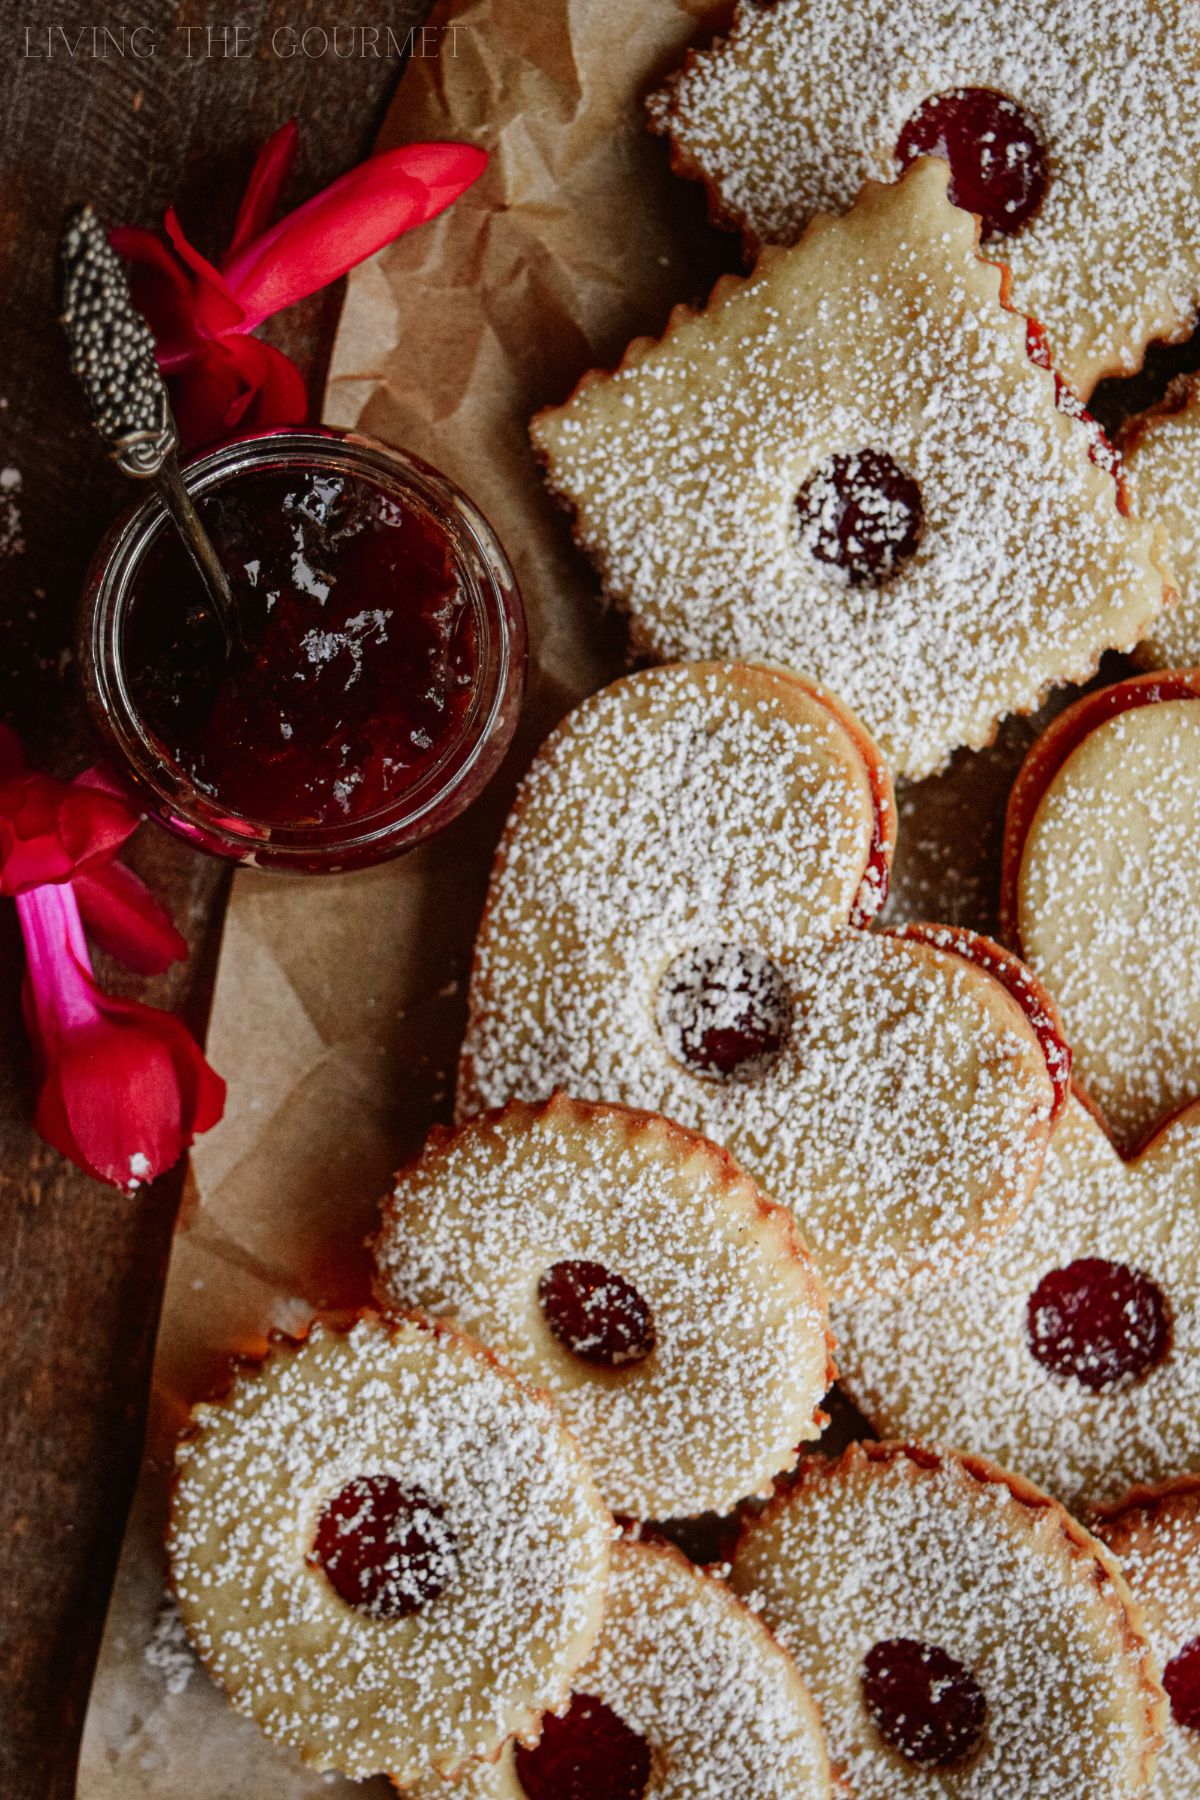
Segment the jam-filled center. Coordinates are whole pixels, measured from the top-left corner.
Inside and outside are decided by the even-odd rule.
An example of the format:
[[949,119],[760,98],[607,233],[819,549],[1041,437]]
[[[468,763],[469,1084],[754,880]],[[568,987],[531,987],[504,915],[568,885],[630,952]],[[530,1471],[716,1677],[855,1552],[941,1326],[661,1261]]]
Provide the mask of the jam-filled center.
[[609,1368],[624,1367],[644,1361],[655,1348],[656,1334],[651,1308],[633,1284],[596,1261],[566,1259],[551,1266],[539,1279],[538,1300],[547,1326],[560,1343],[580,1359],[592,1365]]
[[801,545],[817,560],[838,567],[852,586],[879,585],[890,577],[918,548],[924,519],[921,491],[916,481],[886,452],[866,449],[831,455],[809,475],[796,496]]
[[1196,1637],[1184,1646],[1168,1663],[1164,1672],[1164,1686],[1169,1699],[1174,1720],[1180,1726],[1193,1731],[1200,1731],[1200,1637]]
[[326,1506],[319,1521],[310,1560],[320,1567],[337,1593],[348,1604],[379,1619],[398,1619],[412,1614],[445,1590],[456,1570],[456,1539],[442,1508],[417,1489],[407,1489],[391,1475],[367,1475],[349,1482]]
[[1027,112],[1011,97],[988,88],[962,87],[928,97],[906,122],[897,141],[896,154],[902,170],[923,155],[940,156],[950,163],[949,195],[954,204],[980,216],[983,236],[1013,235],[1035,214],[1046,193],[1049,179],[1048,158],[1038,129]]
[[862,1662],[861,1684],[864,1703],[875,1727],[886,1742],[913,1763],[926,1767],[946,1767],[962,1763],[977,1751],[982,1740],[987,1711],[985,1696],[968,1667],[939,1647],[909,1638],[896,1638],[875,1643]]
[[532,1749],[518,1745],[513,1755],[518,1780],[527,1800],[643,1800],[650,1774],[651,1758],[647,1742],[600,1699],[577,1693],[563,1717],[545,1716],[541,1741]]
[[1121,1263],[1095,1258],[1083,1258],[1046,1274],[1039,1283],[1028,1301],[1027,1328],[1031,1352],[1037,1361],[1056,1375],[1073,1378],[1086,1388],[1097,1392],[1122,1379],[1141,1376],[1162,1362],[1170,1349],[1171,1330],[1167,1303],[1155,1281]]
[[735,945],[713,945],[694,948],[674,960],[661,979],[657,998],[658,1022],[667,1048],[674,1058],[700,1075],[722,1080],[757,1074],[780,1052],[790,1030],[792,1010],[789,990],[782,972],[770,958],[759,951]]

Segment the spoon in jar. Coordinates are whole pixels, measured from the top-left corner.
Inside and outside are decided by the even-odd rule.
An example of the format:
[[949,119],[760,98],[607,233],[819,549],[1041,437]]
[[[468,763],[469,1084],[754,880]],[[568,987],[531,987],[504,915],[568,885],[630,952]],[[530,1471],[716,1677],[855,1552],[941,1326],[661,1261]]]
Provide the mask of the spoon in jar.
[[134,305],[124,264],[109,242],[107,231],[91,204],[73,208],[64,219],[59,246],[59,317],[68,341],[72,368],[90,406],[93,422],[118,468],[129,477],[152,481],[201,578],[210,614],[221,635],[227,659],[239,640],[237,612],[229,580],[182,479],[177,456],[179,437],[165,384],[156,363],[154,338],[146,321]]

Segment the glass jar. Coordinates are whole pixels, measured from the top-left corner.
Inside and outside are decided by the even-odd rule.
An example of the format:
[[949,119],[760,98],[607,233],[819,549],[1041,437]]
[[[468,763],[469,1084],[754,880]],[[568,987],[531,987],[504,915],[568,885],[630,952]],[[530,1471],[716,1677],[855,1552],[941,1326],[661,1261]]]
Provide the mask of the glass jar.
[[[263,754],[256,735],[281,730],[280,760],[295,759],[305,746],[305,710],[334,657],[343,656],[345,695],[362,673],[363,647],[386,642],[388,630],[412,628],[404,613],[403,561],[392,571],[394,591],[375,582],[342,634],[322,629],[330,584],[318,581],[302,554],[279,617],[269,625],[255,594],[255,687],[233,689],[245,664],[217,665],[209,691],[182,694],[184,711],[196,704],[207,712],[209,737],[231,693],[244,710],[229,714],[253,748],[238,765],[236,748],[228,748],[226,785],[199,776],[200,764],[165,740],[181,696],[173,692],[156,731],[146,717],[155,664],[142,643],[152,572],[176,552],[163,504],[153,494],[111,529],[93,561],[84,590],[79,631],[80,667],[89,709],[107,756],[148,815],[201,849],[248,865],[299,872],[335,872],[393,858],[448,824],[474,800],[496,771],[512,738],[523,693],[526,658],[525,620],[515,578],[495,533],[471,501],[448,479],[413,456],[364,437],[323,428],[283,428],[249,436],[193,459],[184,469],[185,484],[205,517],[205,499],[253,526],[255,508],[296,483],[300,509],[285,520],[263,512],[264,542],[274,533],[275,569],[288,533],[319,517],[304,505],[311,494],[369,496],[379,518],[419,531],[424,573],[430,546],[453,585],[456,639],[470,646],[449,711],[430,714],[445,739],[417,730],[408,737],[428,750],[374,761],[372,775],[385,768],[378,802],[325,808],[265,803],[273,757]],[[340,779],[336,760],[348,743],[326,748],[312,719],[312,773],[331,786]],[[287,699],[289,716],[272,725],[258,714],[264,684]],[[292,657],[301,626],[299,668],[271,667],[271,644],[286,641]],[[360,709],[385,692],[378,668],[352,699]],[[355,721],[386,746],[390,715]],[[177,682],[188,683],[188,661],[173,643]],[[290,606],[298,621],[290,639],[281,638]],[[245,561],[243,577],[257,582],[258,562]],[[175,585],[199,596],[189,571]],[[349,795],[362,770],[340,782]],[[429,618],[440,616],[435,589]],[[336,530],[326,547],[338,555]],[[403,701],[403,666],[395,690]]]

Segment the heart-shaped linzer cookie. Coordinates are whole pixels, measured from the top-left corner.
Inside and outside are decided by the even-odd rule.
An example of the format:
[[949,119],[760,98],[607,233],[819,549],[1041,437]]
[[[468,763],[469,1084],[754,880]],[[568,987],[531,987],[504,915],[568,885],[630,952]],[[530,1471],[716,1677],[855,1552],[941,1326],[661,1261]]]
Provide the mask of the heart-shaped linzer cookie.
[[1072,1098],[1055,1128],[1034,1201],[1010,1233],[930,1305],[918,1298],[871,1299],[835,1315],[840,1373],[853,1398],[884,1436],[920,1436],[986,1451],[1030,1477],[1074,1511],[1083,1503],[1112,1500],[1130,1486],[1200,1466],[1200,1110],[1196,1105],[1174,1119],[1132,1163],[1123,1162],[1092,1113]]
[[1099,1110],[1119,1147],[1128,1153],[1173,1112],[1200,1096],[1200,670],[1144,676],[1086,696],[1059,717],[1031,749],[1014,786],[1006,819],[1002,912],[1004,934],[1054,996],[1075,1055],[1074,1079]]
[[883,898],[895,829],[890,783],[869,737],[836,702],[792,676],[754,665],[702,664],[639,672],[587,700],[548,740],[521,788],[498,854],[477,943],[458,1093],[460,1118],[515,1097],[540,1100],[559,1086],[577,1098],[614,1100],[660,1113],[725,1145],[797,1219],[832,1293],[844,1300],[947,1275],[1013,1222],[1031,1196],[1048,1138],[1056,1091],[1028,999],[961,954],[961,941],[897,938],[864,929]]

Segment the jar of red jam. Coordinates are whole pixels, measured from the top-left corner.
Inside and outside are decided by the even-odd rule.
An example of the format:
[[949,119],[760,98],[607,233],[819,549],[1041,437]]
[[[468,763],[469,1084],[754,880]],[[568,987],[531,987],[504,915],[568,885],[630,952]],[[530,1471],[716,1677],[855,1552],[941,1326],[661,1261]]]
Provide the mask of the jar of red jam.
[[84,593],[79,656],[88,703],[109,758],[150,816],[207,851],[254,865],[303,872],[339,871],[392,858],[446,825],[469,805],[497,770],[513,734],[522,695],[526,656],[525,624],[515,578],[495,534],[469,499],[444,476],[412,456],[356,435],[309,427],[262,432],[202,455],[184,468],[185,481],[233,585],[240,639],[229,654],[182,545],[153,495],[113,529],[93,563]]

